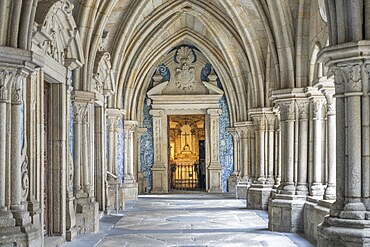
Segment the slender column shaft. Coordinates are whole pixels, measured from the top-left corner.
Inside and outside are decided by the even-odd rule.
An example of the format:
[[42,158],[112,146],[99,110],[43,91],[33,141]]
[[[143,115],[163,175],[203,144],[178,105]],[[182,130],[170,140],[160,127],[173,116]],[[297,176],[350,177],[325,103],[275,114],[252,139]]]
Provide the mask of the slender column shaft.
[[274,147],[275,143],[274,136],[274,131],[273,129],[269,129],[269,136],[268,141],[269,139],[268,154],[268,179],[270,184],[274,184]]
[[6,156],[6,104],[5,102],[0,100],[0,210],[5,209],[5,186],[6,186],[5,182],[5,178],[6,170],[5,172]]
[[358,96],[353,96],[347,98],[347,117],[351,120],[347,122],[348,126],[347,131],[347,135],[352,138],[347,138],[348,158],[348,162],[358,169],[347,169],[347,173],[347,189],[346,194],[347,200],[356,202],[360,201],[361,195],[361,183],[358,182],[361,177],[361,169],[357,168],[361,167],[361,111],[361,98]]
[[308,193],[307,182],[307,178],[308,156],[308,131],[309,133],[308,124],[308,102],[300,102],[299,105],[299,117],[300,115],[299,124],[299,151],[298,174],[297,193],[300,194],[306,195]]
[[327,139],[328,159],[327,157],[328,169],[328,176],[327,187],[324,195],[324,199],[331,200],[335,200],[336,172],[336,125],[335,104],[335,100],[333,97],[333,93],[334,92],[330,93],[323,91],[326,98],[328,107],[327,114],[327,130],[328,132]]
[[264,155],[265,153],[264,149],[265,145],[265,133],[263,130],[259,130],[258,133],[258,149],[259,155],[258,160],[259,158],[258,165],[258,169],[259,167],[258,174],[258,182],[264,183],[266,179],[265,178],[265,170],[264,172],[265,164],[265,159]]
[[82,122],[78,121],[78,117],[75,117],[74,132],[74,180],[74,188],[76,192],[80,191],[81,189],[81,170],[80,166],[81,162],[81,147],[79,144],[79,143],[81,140],[81,123]]
[[[247,136],[244,136],[242,140],[243,146],[243,163],[242,167],[243,171],[243,177],[245,178],[249,176],[249,166],[250,158],[248,144],[249,146],[249,138],[248,140]],[[248,134],[244,134],[242,135],[246,135]]]
[[89,166],[88,147],[89,143],[88,142],[88,123],[87,116],[84,117],[87,118],[83,120],[82,129],[82,145],[83,165],[83,179],[84,189],[86,193],[88,193],[90,189],[90,183]]
[[[313,178],[312,195],[317,196],[321,196],[323,192],[322,191],[322,119],[321,121],[319,114],[317,117],[313,119],[313,127],[314,137],[313,142],[314,140],[313,147],[314,154],[313,159]],[[320,109],[317,110],[321,110],[321,106],[318,106]],[[319,102],[315,104],[321,104]]]
[[22,184],[21,179],[21,171],[22,159],[21,155],[23,139],[22,141],[22,119],[23,111],[22,113],[23,103],[22,95],[23,91],[23,79],[20,74],[16,74],[13,79],[11,103],[11,152],[12,156],[11,161],[11,208],[16,210],[22,208],[21,205],[22,200],[21,191]]

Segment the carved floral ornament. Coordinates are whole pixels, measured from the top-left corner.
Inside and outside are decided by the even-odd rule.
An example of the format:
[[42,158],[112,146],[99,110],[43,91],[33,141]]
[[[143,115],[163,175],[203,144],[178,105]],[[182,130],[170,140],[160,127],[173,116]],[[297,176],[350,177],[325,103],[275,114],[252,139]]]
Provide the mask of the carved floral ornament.
[[177,52],[176,57],[176,61],[180,64],[180,68],[176,68],[175,79],[175,83],[178,88],[185,91],[192,91],[195,84],[195,71],[194,67],[189,66],[195,62],[195,57],[192,49],[189,49],[191,48],[185,46],[180,48]]
[[294,120],[295,118],[295,103],[291,101],[287,102],[280,102],[279,105],[281,115],[281,119],[282,121],[289,120]]

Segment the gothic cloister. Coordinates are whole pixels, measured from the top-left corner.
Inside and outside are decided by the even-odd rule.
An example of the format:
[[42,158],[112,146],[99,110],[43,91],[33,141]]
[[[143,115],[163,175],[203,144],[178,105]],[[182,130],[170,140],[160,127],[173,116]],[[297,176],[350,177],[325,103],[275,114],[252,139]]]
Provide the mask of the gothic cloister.
[[[83,235],[99,232],[101,219],[134,202],[143,203],[143,214],[149,213],[142,198],[154,196],[203,194],[221,199],[231,195],[244,204],[245,211],[236,213],[244,220],[254,210],[266,211],[269,233],[300,233],[313,244],[319,246],[370,246],[370,99],[369,95],[370,47],[370,0],[45,0],[0,0],[0,246],[49,246],[50,239],[58,239],[55,246],[74,241]],[[243,229],[242,219],[233,229]],[[117,226],[128,224],[123,217]],[[239,237],[248,239],[248,234]]]

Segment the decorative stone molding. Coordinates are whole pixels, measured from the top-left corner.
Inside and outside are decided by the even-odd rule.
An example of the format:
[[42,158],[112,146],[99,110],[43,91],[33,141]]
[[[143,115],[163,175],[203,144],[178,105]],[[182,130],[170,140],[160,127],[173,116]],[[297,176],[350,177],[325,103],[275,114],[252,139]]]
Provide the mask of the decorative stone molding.
[[93,91],[101,95],[108,96],[112,95],[115,91],[115,81],[112,69],[111,61],[111,57],[110,53],[106,52],[98,52],[96,57],[95,64],[93,70],[92,91]]
[[[47,55],[60,64],[64,65],[66,57],[67,58],[73,57],[78,59],[81,64],[84,64],[83,52],[76,24],[73,17],[72,12],[74,6],[67,0],[61,0],[50,6],[50,3],[47,2],[39,4],[38,9],[40,11],[44,11],[41,13],[36,13],[35,20],[37,24],[33,34],[33,44],[37,46],[43,53]],[[69,51],[70,54],[65,54],[65,51]]]

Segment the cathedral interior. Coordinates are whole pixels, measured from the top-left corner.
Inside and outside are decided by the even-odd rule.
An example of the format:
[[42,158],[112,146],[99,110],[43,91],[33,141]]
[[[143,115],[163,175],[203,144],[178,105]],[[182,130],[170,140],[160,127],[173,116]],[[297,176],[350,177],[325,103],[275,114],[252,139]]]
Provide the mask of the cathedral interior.
[[[80,236],[99,232],[101,218],[123,209],[131,202],[137,201],[144,213],[152,210],[139,200],[151,195],[169,196],[180,193],[185,198],[190,195],[207,195],[213,199],[230,195],[244,203],[245,211],[236,213],[244,218],[258,209],[266,213],[268,231],[277,233],[298,233],[316,246],[370,246],[370,0],[71,0],[0,0],[0,246],[11,247],[59,246],[77,241]],[[240,222],[235,222],[235,227],[244,227]],[[131,219],[121,218],[122,225]],[[58,239],[54,246],[49,239]]]

